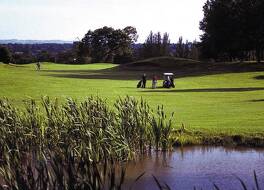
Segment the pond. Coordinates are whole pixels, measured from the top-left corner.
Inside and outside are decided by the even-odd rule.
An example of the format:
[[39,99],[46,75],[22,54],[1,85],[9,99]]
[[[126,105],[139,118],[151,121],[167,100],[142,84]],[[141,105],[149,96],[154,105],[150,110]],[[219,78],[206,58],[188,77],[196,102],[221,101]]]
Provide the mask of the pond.
[[[153,175],[161,182],[165,182],[173,189],[179,190],[186,189],[194,189],[194,185],[198,189],[209,190],[213,189],[213,184],[216,184],[221,189],[230,190],[243,189],[237,177],[241,178],[246,184],[249,189],[253,189],[255,184],[254,179],[254,170],[256,171],[259,183],[261,187],[264,187],[264,149],[236,148],[212,147],[185,147],[175,149],[173,152],[164,154],[165,153],[156,153],[146,156],[137,162],[131,162],[127,165],[125,189],[129,189],[133,183],[132,189],[141,190],[153,190],[158,189],[152,176]],[[146,173],[135,183],[134,181],[142,172]]]

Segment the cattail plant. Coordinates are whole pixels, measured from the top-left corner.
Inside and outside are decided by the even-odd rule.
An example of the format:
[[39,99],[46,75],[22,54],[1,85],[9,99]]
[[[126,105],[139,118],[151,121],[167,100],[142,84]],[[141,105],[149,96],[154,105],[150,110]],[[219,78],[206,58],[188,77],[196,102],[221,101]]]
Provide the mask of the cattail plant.
[[[24,109],[18,109],[12,105],[8,99],[0,99],[0,133],[1,137],[0,142],[0,178],[3,182],[0,186],[6,189],[109,189],[121,189],[124,180],[125,174],[124,162],[142,155],[155,144],[157,149],[167,150],[170,148],[171,130],[172,126],[171,119],[167,120],[162,106],[158,108],[157,115],[152,112],[146,101],[142,99],[138,100],[132,97],[118,98],[113,108],[110,108],[105,100],[99,97],[88,97],[82,102],[69,98],[61,103],[56,99],[52,100],[48,97],[42,97],[40,105],[34,100],[24,101]],[[120,165],[120,170],[115,169],[117,165]]]
[[162,107],[158,106],[157,113],[156,117],[154,114],[152,117],[152,121],[151,123],[153,136],[156,150],[157,150],[160,148],[164,151],[169,149],[173,147],[172,146],[173,143],[171,135],[173,127],[172,126],[172,120],[174,113],[172,113],[170,118],[167,121],[167,117],[165,113],[163,105]]

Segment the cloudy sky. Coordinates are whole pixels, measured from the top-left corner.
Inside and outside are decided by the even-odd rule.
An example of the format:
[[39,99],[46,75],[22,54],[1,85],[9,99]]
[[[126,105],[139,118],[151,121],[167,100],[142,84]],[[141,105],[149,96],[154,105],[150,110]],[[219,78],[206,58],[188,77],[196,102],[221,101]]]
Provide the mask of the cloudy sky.
[[136,27],[139,35],[139,42],[143,42],[150,31],[169,32],[172,43],[177,41],[178,37],[183,35],[184,39],[192,40],[198,39],[201,32],[199,29],[199,21],[203,18],[202,8],[206,0],[0,0],[0,39],[22,39],[49,40],[53,39],[68,40],[76,40],[78,36],[81,39],[89,29],[95,29],[104,26],[111,26],[115,28],[123,28],[128,25]]

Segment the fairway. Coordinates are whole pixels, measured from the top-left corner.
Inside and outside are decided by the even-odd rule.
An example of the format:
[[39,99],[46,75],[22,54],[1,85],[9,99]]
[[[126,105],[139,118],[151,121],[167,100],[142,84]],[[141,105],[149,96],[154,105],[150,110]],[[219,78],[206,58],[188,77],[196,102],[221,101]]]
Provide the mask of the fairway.
[[[0,64],[0,97],[8,97],[15,104],[22,105],[22,100],[30,97],[40,100],[41,96],[47,95],[53,98],[65,99],[67,96],[81,100],[90,95],[97,95],[105,98],[112,106],[116,98],[128,95],[147,100],[154,109],[159,105],[164,105],[165,109],[168,114],[174,112],[174,126],[179,128],[183,122],[187,128],[196,132],[200,132],[204,134],[221,135],[264,136],[264,72],[254,72],[234,73],[206,75],[177,78],[175,79],[176,89],[151,89],[151,80],[148,80],[146,89],[137,89],[136,85],[141,76],[142,72],[132,71],[126,73],[121,71],[109,72],[117,65],[109,64],[71,65],[66,65],[50,63],[43,63],[41,71],[36,71],[34,64],[19,66]],[[160,79],[157,85],[161,85],[162,81]]]

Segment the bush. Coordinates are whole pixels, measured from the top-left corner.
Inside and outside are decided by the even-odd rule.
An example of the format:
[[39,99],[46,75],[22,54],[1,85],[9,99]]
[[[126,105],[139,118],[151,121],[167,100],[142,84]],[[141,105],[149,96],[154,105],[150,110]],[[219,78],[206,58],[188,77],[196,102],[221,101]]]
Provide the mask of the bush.
[[0,62],[2,62],[6,64],[9,64],[11,60],[12,57],[10,52],[9,49],[3,46],[0,46]]

